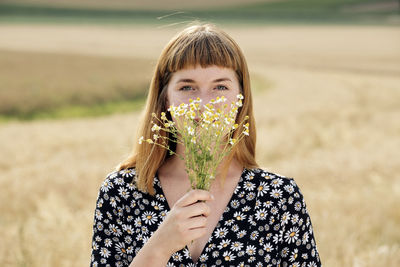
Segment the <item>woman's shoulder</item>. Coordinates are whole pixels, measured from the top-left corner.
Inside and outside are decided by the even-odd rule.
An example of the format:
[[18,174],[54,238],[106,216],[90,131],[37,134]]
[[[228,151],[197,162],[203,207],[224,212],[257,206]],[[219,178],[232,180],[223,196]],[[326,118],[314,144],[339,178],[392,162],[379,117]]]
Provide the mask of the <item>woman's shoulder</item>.
[[103,182],[103,186],[108,186],[113,184],[118,185],[123,185],[136,182],[135,181],[136,173],[136,171],[134,167],[124,169],[120,170],[114,170],[108,173],[105,178]]
[[273,184],[289,184],[294,182],[294,178],[285,176],[276,172],[274,172],[270,171],[263,167],[257,167],[255,168],[246,168],[243,174],[245,179],[250,180],[254,179],[259,182],[261,182]]
[[120,170],[114,170],[108,173],[102,182],[100,188],[100,194],[102,194],[111,197],[116,197],[119,199],[127,199],[133,195],[136,196],[142,193],[138,191],[135,181],[136,177],[136,171],[134,167],[130,167],[132,168],[128,168]]
[[136,172],[135,167],[131,167],[127,168],[119,170],[114,170],[112,171],[107,174],[105,180],[107,180],[111,182],[116,182],[127,183],[134,182],[134,180],[136,176]]
[[261,167],[256,167],[258,168],[246,169],[244,173],[244,179],[254,184],[258,196],[266,194],[274,198],[280,198],[284,196],[292,195],[296,197],[300,197],[301,192],[293,177],[288,177],[278,173],[270,171],[265,168]]

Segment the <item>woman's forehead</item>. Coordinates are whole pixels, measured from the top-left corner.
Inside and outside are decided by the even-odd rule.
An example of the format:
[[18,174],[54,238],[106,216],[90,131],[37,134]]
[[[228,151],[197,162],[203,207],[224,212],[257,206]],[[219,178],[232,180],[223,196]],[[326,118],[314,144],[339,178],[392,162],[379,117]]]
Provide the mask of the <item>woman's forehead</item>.
[[171,82],[173,79],[176,83],[177,80],[186,79],[198,79],[203,80],[205,79],[210,80],[221,79],[226,78],[232,80],[233,79],[237,80],[235,72],[232,68],[214,65],[204,67],[199,65],[195,65],[197,66],[192,66],[184,68],[172,73],[172,77]]

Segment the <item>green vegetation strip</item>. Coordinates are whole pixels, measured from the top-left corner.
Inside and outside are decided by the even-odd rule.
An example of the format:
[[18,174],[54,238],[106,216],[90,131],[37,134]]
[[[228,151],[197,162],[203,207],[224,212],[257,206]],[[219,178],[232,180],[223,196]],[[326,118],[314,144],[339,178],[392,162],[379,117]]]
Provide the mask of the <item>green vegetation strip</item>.
[[112,101],[105,103],[101,103],[88,106],[78,105],[67,105],[62,107],[46,110],[40,110],[25,114],[0,114],[0,122],[7,122],[19,120],[22,121],[28,121],[42,119],[63,119],[70,118],[93,117],[108,115],[116,113],[123,113],[136,111],[140,111],[144,107],[145,101],[145,97],[143,96],[135,99],[129,100]]
[[103,8],[62,7],[42,4],[0,3],[0,21],[29,22],[91,23],[148,23],[163,24],[199,20],[223,23],[291,23],[295,22],[308,23],[388,23],[392,20],[384,20],[389,16],[399,16],[399,8],[386,9],[382,10],[373,8],[357,10],[353,7],[382,3],[383,0],[283,0],[282,1],[261,3],[246,4],[206,10],[183,10],[179,12],[160,10],[107,9]]

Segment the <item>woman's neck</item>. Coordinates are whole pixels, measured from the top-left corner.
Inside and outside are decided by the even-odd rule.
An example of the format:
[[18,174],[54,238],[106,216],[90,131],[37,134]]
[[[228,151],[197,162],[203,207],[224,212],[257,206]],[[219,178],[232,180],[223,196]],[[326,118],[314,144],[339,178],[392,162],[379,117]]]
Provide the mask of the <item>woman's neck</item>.
[[[180,156],[184,157],[184,147],[177,143],[176,152],[179,155],[174,155],[164,162],[164,164],[160,167],[158,171],[159,175],[166,177],[173,177],[176,179],[188,179],[188,175],[185,170],[185,164],[184,160],[182,160]],[[230,163],[227,172],[227,177],[231,176],[243,171],[243,167],[234,157]],[[225,163],[224,159],[217,168],[217,173],[221,172]],[[221,177],[217,175],[216,180],[221,181]]]

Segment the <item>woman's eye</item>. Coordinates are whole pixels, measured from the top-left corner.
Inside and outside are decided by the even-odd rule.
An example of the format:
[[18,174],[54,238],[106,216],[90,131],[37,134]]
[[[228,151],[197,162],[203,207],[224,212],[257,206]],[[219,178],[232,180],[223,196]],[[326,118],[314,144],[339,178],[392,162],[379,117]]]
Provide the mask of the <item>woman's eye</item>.
[[227,90],[229,89],[225,86],[223,85],[219,85],[215,88],[218,90]]
[[184,86],[182,87],[178,90],[184,91],[188,91],[194,89],[190,86]]

